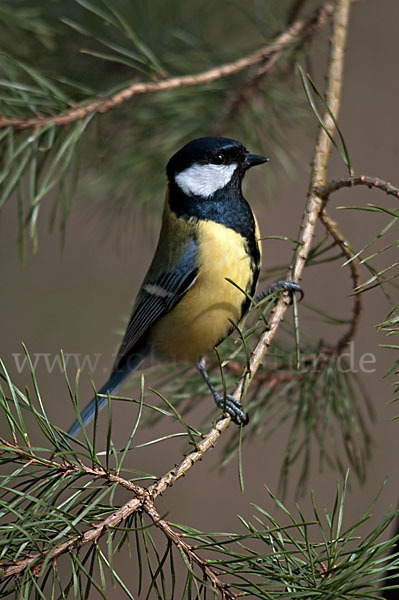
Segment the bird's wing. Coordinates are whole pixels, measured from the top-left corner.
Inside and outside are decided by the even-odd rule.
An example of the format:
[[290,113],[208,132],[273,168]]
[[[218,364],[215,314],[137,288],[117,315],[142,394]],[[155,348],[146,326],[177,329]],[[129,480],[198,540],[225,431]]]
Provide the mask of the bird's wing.
[[198,244],[196,239],[192,240],[177,264],[168,272],[160,274],[157,278],[151,279],[146,278],[138,294],[134,309],[113,367],[113,372],[118,369],[125,358],[129,356],[132,350],[140,340],[144,334],[148,332],[151,326],[176,305],[195,282],[198,275],[197,257],[198,253]]

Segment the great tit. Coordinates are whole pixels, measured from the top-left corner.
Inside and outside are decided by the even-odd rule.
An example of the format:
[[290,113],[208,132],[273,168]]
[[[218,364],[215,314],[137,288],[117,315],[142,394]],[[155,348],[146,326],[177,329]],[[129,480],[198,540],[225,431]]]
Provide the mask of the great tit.
[[[218,137],[202,137],[186,144],[169,160],[166,169],[168,183],[159,240],[154,257],[134,303],[133,311],[115,361],[110,378],[81,413],[81,420],[85,426],[93,419],[97,405],[99,411],[107,402],[108,395],[113,395],[130,373],[146,362],[163,361],[188,361],[197,365],[207,384],[219,408],[224,408],[236,423],[244,424],[249,420],[239,403],[230,394],[225,398],[218,394],[208,376],[203,359],[204,355],[226,338],[247,311],[256,288],[261,261],[260,237],[256,219],[242,192],[242,180],[248,168],[268,162],[264,156],[250,153],[236,140]],[[274,283],[263,295],[282,289],[291,293],[301,290],[297,284],[291,281]],[[67,433],[74,437],[82,427],[77,419]]]

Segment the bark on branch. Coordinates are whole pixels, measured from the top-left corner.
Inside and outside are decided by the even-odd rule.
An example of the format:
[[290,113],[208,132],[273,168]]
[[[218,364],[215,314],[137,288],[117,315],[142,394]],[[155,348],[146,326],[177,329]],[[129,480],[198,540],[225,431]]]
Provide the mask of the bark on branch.
[[[330,236],[335,240],[349,264],[354,289],[358,288],[360,284],[360,273],[357,263],[354,259],[354,254],[348,245],[345,239],[334,220],[327,213],[326,206],[331,194],[346,187],[352,188],[356,186],[366,186],[371,189],[377,189],[395,197],[399,199],[399,188],[395,187],[389,182],[376,177],[371,177],[362,175],[357,177],[353,176],[334,180],[316,189],[315,192],[322,201],[322,207],[319,216],[321,222]],[[359,321],[362,305],[362,297],[360,293],[353,296],[353,310],[350,325],[348,330],[337,343],[336,350],[338,355],[354,337]]]
[[36,117],[27,119],[0,117],[0,128],[11,127],[17,130],[22,130],[32,128],[36,129],[49,124],[64,126],[84,118],[94,112],[105,113],[140,95],[164,92],[180,88],[208,84],[225,77],[231,76],[251,67],[259,65],[267,65],[269,61],[273,64],[287,49],[314,34],[326,23],[334,10],[334,6],[328,1],[308,19],[298,19],[284,32],[277,37],[270,45],[261,48],[255,52],[234,62],[222,65],[198,74],[170,78],[155,82],[136,82],[109,97],[100,97],[91,102],[73,108],[61,114],[43,117]]

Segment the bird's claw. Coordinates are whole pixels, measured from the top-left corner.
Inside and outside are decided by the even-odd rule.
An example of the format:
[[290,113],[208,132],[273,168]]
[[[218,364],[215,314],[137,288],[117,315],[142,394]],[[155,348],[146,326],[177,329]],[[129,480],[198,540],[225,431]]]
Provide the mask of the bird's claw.
[[216,404],[220,409],[225,411],[230,416],[232,421],[238,425],[242,425],[244,426],[248,424],[249,418],[247,413],[243,412],[242,407],[240,402],[235,399],[232,395],[227,394],[226,399],[218,394],[215,394],[215,400]]
[[294,281],[288,280],[282,280],[274,283],[263,291],[257,296],[255,298],[256,303],[273,294],[284,292],[288,293],[290,297],[290,304],[292,304],[294,294],[298,293],[299,295],[298,301],[300,302],[304,297],[304,293],[300,285]]

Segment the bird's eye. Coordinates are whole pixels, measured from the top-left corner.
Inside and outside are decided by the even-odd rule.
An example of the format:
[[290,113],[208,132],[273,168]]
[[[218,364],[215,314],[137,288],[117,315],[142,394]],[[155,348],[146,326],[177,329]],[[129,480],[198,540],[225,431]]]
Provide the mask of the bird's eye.
[[224,163],[225,161],[225,156],[221,153],[217,153],[219,154],[214,155],[212,159],[212,162],[215,164],[220,165]]

